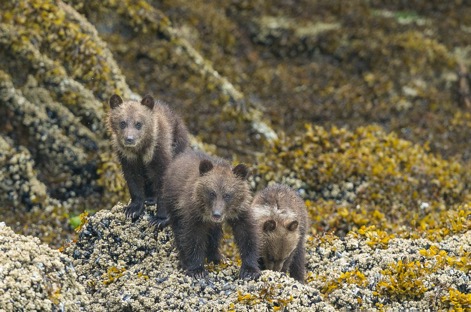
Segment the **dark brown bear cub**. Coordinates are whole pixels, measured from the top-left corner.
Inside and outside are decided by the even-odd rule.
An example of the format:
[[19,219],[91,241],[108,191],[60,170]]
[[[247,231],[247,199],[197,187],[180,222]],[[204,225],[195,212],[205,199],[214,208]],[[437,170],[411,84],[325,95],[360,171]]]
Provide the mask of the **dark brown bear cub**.
[[290,276],[303,283],[305,274],[305,236],[307,225],[307,214],[305,205],[303,200],[297,195],[295,191],[284,185],[276,184],[266,188],[255,195],[252,205],[252,209],[260,235],[260,257],[259,262],[262,269],[267,269],[276,271],[289,272]]
[[159,203],[157,215],[152,222],[158,226],[165,226],[167,219],[167,213],[162,205],[160,204],[164,172],[175,155],[184,151],[188,145],[188,132],[182,120],[171,111],[168,106],[155,101],[150,95],[145,96],[141,102],[133,101],[123,101],[119,95],[113,95],[109,102],[111,108],[108,118],[108,126],[111,132],[113,147],[121,163],[125,179],[127,183],[131,197],[131,202],[126,209],[126,216],[135,220],[142,214],[145,200],[151,203]]
[[240,164],[232,168],[228,162],[220,158],[209,156],[203,153],[191,150],[187,150],[186,152],[178,156],[170,165],[165,176],[164,193],[164,201],[170,217],[170,223],[173,231],[181,265],[188,275],[200,278],[206,276],[207,272],[204,268],[205,258],[210,262],[217,263],[221,260],[219,245],[222,234],[222,224],[225,220],[232,227],[234,238],[239,250],[242,261],[240,272],[240,278],[257,278],[260,274],[257,261],[258,257],[258,241],[256,227],[250,210],[251,194],[247,180],[248,170],[245,165]]

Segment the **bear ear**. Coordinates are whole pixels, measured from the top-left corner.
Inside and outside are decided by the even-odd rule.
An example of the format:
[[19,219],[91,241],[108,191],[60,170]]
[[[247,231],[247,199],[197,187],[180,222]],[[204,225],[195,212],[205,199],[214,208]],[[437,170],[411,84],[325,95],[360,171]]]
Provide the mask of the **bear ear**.
[[151,109],[153,109],[155,101],[151,95],[146,95],[142,98],[141,103],[142,105],[146,106]]
[[264,222],[263,227],[263,231],[266,232],[270,232],[274,230],[275,230],[276,226],[276,222],[273,220],[268,220]]
[[123,103],[123,102],[122,98],[119,95],[115,94],[113,95],[112,95],[109,101],[109,102],[111,109],[114,109]]
[[233,173],[238,177],[242,179],[246,179],[247,178],[249,174],[249,170],[247,166],[243,164],[238,164],[237,166],[232,169]]
[[205,159],[200,162],[199,168],[200,176],[201,176],[212,170],[213,166],[213,165],[211,161]]
[[299,224],[298,221],[294,220],[296,221],[293,221],[289,223],[288,222],[287,229],[290,231],[295,231],[298,227]]

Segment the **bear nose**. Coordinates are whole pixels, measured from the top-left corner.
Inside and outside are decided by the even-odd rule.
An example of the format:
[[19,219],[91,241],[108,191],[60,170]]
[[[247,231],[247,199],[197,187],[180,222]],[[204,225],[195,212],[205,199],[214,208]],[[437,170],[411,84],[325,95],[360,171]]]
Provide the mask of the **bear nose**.
[[222,215],[220,211],[213,211],[212,216],[215,218],[221,218]]
[[132,136],[128,136],[127,138],[126,136],[125,143],[128,144],[133,144],[134,142],[134,138]]

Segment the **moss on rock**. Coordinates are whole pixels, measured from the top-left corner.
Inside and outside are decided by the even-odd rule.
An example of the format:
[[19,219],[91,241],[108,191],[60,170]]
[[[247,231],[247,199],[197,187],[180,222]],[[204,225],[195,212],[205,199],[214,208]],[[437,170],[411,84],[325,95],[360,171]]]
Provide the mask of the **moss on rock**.
[[462,294],[469,293],[469,271],[470,267],[468,247],[471,232],[469,231],[461,235],[451,235],[438,244],[425,239],[413,239],[391,238],[386,248],[377,248],[369,244],[368,238],[356,232],[351,233],[342,239],[331,235],[316,235],[308,239],[307,249],[308,285],[321,289],[327,301],[333,304],[336,309],[359,310],[391,310],[400,309],[437,310],[450,309],[453,305],[470,304]]
[[[286,183],[299,190],[306,199],[310,214],[315,222],[314,226],[326,230],[334,230],[344,234],[354,227],[358,228],[364,225],[373,225],[399,233],[404,227],[416,229],[423,223],[446,225],[441,220],[445,211],[462,211],[467,215],[470,209],[468,205],[459,207],[469,196],[469,176],[466,169],[458,162],[445,160],[438,156],[431,154],[428,149],[398,138],[394,133],[387,133],[377,126],[370,126],[350,131],[334,127],[328,130],[318,126],[307,125],[305,132],[293,137],[284,137],[268,147],[269,155],[259,155],[254,181],[261,187],[272,182]],[[470,223],[466,221],[462,231],[469,229]]]

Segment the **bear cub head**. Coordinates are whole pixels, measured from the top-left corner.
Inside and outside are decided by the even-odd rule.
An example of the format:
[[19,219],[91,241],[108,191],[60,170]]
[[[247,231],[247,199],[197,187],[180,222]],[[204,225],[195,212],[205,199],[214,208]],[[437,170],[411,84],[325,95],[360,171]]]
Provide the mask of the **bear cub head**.
[[196,198],[198,198],[200,211],[203,221],[214,223],[222,223],[224,220],[237,218],[240,213],[241,209],[249,209],[251,197],[249,187],[246,179],[249,173],[248,169],[244,164],[240,164],[231,169],[229,166],[214,164],[210,160],[204,159],[199,163],[199,174],[200,176],[196,185]]
[[155,127],[154,123],[153,110],[155,102],[151,95],[147,95],[142,99],[140,103],[132,100],[126,101],[116,94],[111,97],[109,102],[111,109],[109,116],[109,127],[113,136],[114,142],[120,151],[133,150],[138,150],[146,146],[152,138]]
[[277,184],[257,193],[252,204],[252,208],[260,236],[260,256],[266,269],[277,271],[287,270],[283,266],[294,252],[303,235],[305,218],[304,214],[305,206],[301,198],[292,190],[288,187]]
[[300,234],[298,230],[299,222],[296,220],[286,220],[277,222],[274,220],[268,220],[263,223],[263,233],[262,238],[263,242],[262,245],[261,256],[264,262],[266,269],[276,271],[281,271],[285,262],[294,251],[300,238]]

